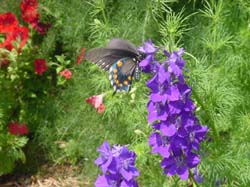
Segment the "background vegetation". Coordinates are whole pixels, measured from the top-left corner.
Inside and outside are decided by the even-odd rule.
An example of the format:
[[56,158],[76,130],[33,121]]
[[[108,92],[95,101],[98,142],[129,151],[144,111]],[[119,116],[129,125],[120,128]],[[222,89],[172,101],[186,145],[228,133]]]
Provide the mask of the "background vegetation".
[[[39,49],[44,56],[53,61],[56,55],[64,55],[66,60],[75,63],[81,47],[89,49],[102,46],[110,39],[114,37],[124,38],[139,46],[145,40],[150,38],[159,46],[165,46],[168,50],[172,51],[181,47],[185,49],[185,58],[188,70],[189,82],[193,90],[193,98],[197,106],[197,114],[202,124],[209,126],[210,130],[208,141],[203,144],[199,169],[204,178],[203,187],[215,186],[246,187],[250,186],[250,73],[249,69],[250,49],[250,2],[242,0],[219,0],[201,1],[193,0],[182,1],[174,0],[132,0],[128,1],[106,0],[63,0],[39,0],[39,9],[43,19],[50,22],[52,26],[43,38],[35,37],[40,43]],[[34,165],[39,165],[41,159],[59,164],[68,163],[80,165],[82,169],[81,174],[92,181],[92,185],[99,172],[93,161],[97,158],[96,148],[100,146],[104,140],[108,140],[111,144],[126,144],[137,153],[137,166],[141,174],[138,179],[140,186],[149,187],[187,186],[187,182],[181,182],[174,178],[163,176],[157,156],[151,154],[147,141],[150,129],[147,123],[147,115],[146,106],[148,99],[148,90],[145,85],[147,78],[144,74],[139,82],[133,82],[133,90],[129,93],[117,94],[113,96],[107,74],[89,62],[85,61],[74,69],[72,78],[64,87],[51,88],[49,92],[34,103],[32,99],[27,99],[24,106],[25,116],[23,120],[27,123],[30,130],[29,141],[24,150],[27,158],[26,165],[20,164],[15,170],[25,172],[32,169]],[[0,97],[0,116],[2,128],[5,129],[11,118],[7,103],[15,103],[12,93],[4,90],[1,86]],[[86,97],[106,93],[104,100],[106,108],[104,114],[99,114],[85,102]],[[0,13],[12,11],[18,14],[18,10],[20,1],[11,0],[7,1],[1,0]],[[0,79],[2,86],[5,80]]]

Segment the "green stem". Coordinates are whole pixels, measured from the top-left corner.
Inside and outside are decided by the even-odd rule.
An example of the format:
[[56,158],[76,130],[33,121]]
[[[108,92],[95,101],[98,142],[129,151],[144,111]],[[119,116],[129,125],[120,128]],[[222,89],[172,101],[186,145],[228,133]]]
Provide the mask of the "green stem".
[[105,6],[103,0],[102,0],[103,8],[102,9],[102,13],[105,25],[106,23],[107,25],[107,18],[105,12]]
[[[149,10],[146,11],[145,19],[144,20],[142,30],[143,28],[142,33],[142,41],[146,40],[145,39],[146,28],[148,20],[149,12]],[[150,9],[150,8],[149,7],[149,9]]]
[[191,180],[192,184],[194,183],[196,187],[199,187],[199,185],[194,178],[194,176],[192,172],[191,171],[190,169],[189,172],[189,179]]
[[201,107],[206,113],[208,117],[210,120],[210,126],[212,130],[213,136],[216,143],[219,143],[219,137],[218,132],[214,123],[212,119],[211,115],[209,111],[198,95],[194,90],[195,89],[192,89],[192,93],[198,103]]

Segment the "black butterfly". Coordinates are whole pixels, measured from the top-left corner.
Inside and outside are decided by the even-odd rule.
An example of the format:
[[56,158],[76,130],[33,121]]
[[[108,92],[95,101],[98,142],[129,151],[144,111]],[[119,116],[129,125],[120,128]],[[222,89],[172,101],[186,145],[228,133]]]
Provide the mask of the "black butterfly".
[[115,91],[116,92],[125,91],[129,91],[133,77],[136,81],[140,79],[140,71],[139,62],[145,58],[145,54],[137,50],[135,46],[129,42],[118,38],[110,40],[105,48],[96,48],[89,51],[86,55],[86,59],[97,65],[104,70],[109,72],[109,79]]

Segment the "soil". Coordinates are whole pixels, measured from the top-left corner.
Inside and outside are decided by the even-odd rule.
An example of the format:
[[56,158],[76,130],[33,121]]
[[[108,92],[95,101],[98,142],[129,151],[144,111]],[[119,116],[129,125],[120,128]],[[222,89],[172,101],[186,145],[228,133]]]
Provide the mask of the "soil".
[[76,172],[80,170],[77,166],[65,165],[59,165],[53,166],[43,165],[40,170],[39,172],[34,175],[22,175],[18,174],[12,175],[8,175],[0,177],[0,187],[88,187],[92,186],[89,180],[88,179],[81,176]]

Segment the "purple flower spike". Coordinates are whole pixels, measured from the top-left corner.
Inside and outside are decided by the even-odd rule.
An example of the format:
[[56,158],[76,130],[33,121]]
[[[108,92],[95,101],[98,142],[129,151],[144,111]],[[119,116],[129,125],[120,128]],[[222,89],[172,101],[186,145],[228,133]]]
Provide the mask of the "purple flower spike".
[[183,48],[170,54],[168,51],[164,50],[163,53],[167,59],[160,64],[155,57],[155,55],[158,50],[151,41],[146,41],[140,49],[143,52],[147,55],[144,61],[142,61],[140,65],[144,71],[146,69],[145,73],[149,73],[153,76],[146,84],[150,90],[149,100],[147,108],[148,108],[148,123],[152,124],[153,131],[150,136],[148,142],[152,149],[153,154],[159,153],[163,158],[161,165],[164,171],[164,173],[170,176],[177,174],[183,180],[187,180],[189,176],[189,170],[196,167],[200,163],[199,156],[195,153],[199,151],[200,143],[204,140],[209,128],[205,126],[201,126],[194,113],[196,108],[191,98],[190,98],[192,91],[185,81],[186,76],[183,75],[183,72],[188,72],[184,69],[185,61],[181,56],[184,52]]
[[136,180],[135,180],[138,175],[139,177],[139,173],[135,165],[136,154],[128,149],[126,146],[122,146],[114,145],[111,149],[108,143],[109,142],[104,142],[100,148],[99,147],[98,152],[101,154],[95,162],[98,166],[102,169],[103,175],[99,176],[95,182],[95,187],[138,187]]

